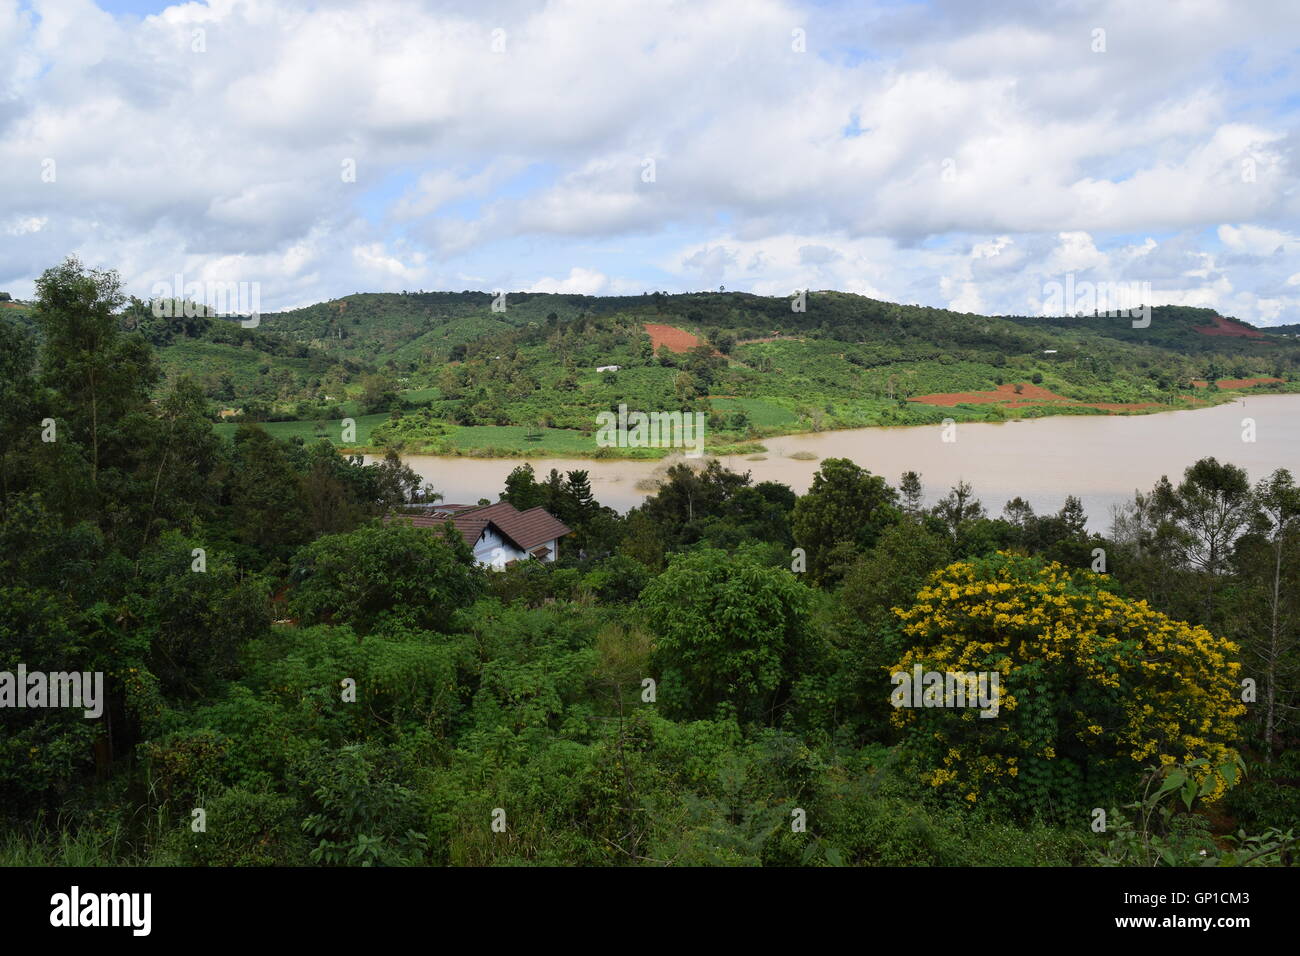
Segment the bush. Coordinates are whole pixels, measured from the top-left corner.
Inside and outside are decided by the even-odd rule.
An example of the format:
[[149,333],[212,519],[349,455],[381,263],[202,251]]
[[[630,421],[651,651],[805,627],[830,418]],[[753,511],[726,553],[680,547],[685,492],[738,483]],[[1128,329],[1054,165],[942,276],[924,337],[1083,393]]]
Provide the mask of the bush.
[[349,533],[323,536],[300,550],[294,558],[293,578],[297,583],[289,604],[295,616],[305,622],[330,622],[350,625],[363,633],[389,619],[414,627],[436,630],[447,630],[456,612],[471,605],[483,589],[483,572],[475,566],[470,551],[459,534],[443,535],[440,531],[415,527],[399,521],[386,525],[372,524]]
[[595,569],[586,575],[584,582],[602,602],[628,603],[636,600],[650,579],[650,572],[642,563],[627,555],[615,554],[605,560]]
[[379,764],[380,756],[374,749],[350,744],[310,767],[308,781],[313,812],[302,822],[302,828],[315,845],[309,855],[311,862],[326,865],[412,865],[423,861],[428,845],[427,834],[415,828],[421,825],[426,811],[415,792],[398,782],[395,772]]
[[811,592],[788,571],[765,567],[749,555],[730,556],[719,550],[708,549],[674,557],[668,569],[645,588],[638,603],[648,627],[659,636],[652,662],[660,671],[662,697],[667,711],[697,717],[712,717],[720,704],[731,705],[743,719],[773,722],[788,698],[790,685],[797,672],[796,663],[807,647]]
[[1250,774],[1228,795],[1223,808],[1243,826],[1255,828],[1273,825],[1300,831],[1300,751],[1290,750],[1279,755],[1276,763],[1270,765],[1260,764],[1252,766]]
[[307,864],[308,842],[301,831],[299,807],[292,798],[229,788],[206,804],[205,832],[194,832],[188,821],[170,836],[168,844],[182,864],[200,866],[291,866]]

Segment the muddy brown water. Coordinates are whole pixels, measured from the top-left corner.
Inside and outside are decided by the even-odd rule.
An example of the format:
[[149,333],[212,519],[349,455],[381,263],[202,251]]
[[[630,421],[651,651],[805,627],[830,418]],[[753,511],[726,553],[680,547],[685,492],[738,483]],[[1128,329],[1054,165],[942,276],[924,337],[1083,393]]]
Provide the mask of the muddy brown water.
[[[747,460],[747,456],[722,456],[726,467],[752,473],[753,481],[775,480],[805,493],[823,457],[846,457],[895,484],[908,468],[921,474],[928,502],[933,503],[960,479],[970,483],[990,514],[999,514],[1006,501],[1017,495],[1029,501],[1039,513],[1057,511],[1068,493],[1082,498],[1092,529],[1103,533],[1109,527],[1112,507],[1131,500],[1135,490],[1148,491],[1163,474],[1175,480],[1194,460],[1211,455],[1244,467],[1255,481],[1283,466],[1300,475],[1300,395],[1266,395],[1210,408],[1127,416],[1060,416],[993,424],[958,424],[955,442],[942,442],[942,426],[876,427],[765,439],[762,462]],[[645,484],[663,471],[666,462],[571,459],[484,459],[411,455],[404,460],[442,493],[446,502],[473,503],[482,498],[497,500],[509,472],[523,461],[530,461],[541,478],[551,470],[587,470],[596,499],[623,512],[640,503],[647,493]],[[1254,419],[1255,441],[1243,441],[1244,419]],[[814,455],[815,461],[791,458],[798,453]]]

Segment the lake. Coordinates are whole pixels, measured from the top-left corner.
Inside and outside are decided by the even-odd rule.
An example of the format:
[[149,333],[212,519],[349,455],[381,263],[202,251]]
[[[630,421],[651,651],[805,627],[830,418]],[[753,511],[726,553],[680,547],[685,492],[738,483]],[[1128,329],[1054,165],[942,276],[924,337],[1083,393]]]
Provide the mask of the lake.
[[[990,514],[997,515],[1009,499],[1020,495],[1040,513],[1057,511],[1068,493],[1082,499],[1093,531],[1108,530],[1112,506],[1131,500],[1135,490],[1148,491],[1163,474],[1175,481],[1186,467],[1205,455],[1243,466],[1255,481],[1281,466],[1300,473],[1300,395],[1261,395],[1212,408],[1127,416],[1059,416],[996,424],[958,423],[955,442],[942,442],[941,426],[877,427],[764,439],[766,461],[752,461],[743,456],[723,456],[720,460],[731,469],[751,472],[755,482],[774,479],[805,493],[823,457],[846,457],[896,485],[903,470],[920,472],[929,504],[940,498],[960,479],[970,483]],[[664,471],[667,462],[569,459],[482,459],[412,455],[404,461],[442,493],[447,503],[476,503],[481,497],[496,501],[510,470],[530,460],[540,479],[552,469],[588,471],[596,500],[624,512],[641,502],[647,493],[642,485]],[[1255,441],[1243,441],[1244,418],[1254,419]],[[789,456],[803,451],[819,460],[796,460]]]

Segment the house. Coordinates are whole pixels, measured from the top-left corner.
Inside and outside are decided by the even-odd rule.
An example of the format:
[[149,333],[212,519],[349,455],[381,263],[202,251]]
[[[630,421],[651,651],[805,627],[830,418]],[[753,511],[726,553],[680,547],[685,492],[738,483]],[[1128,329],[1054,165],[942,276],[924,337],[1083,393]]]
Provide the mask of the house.
[[510,502],[503,501],[485,506],[439,504],[418,515],[388,515],[385,521],[404,520],[415,526],[439,529],[449,522],[460,532],[479,564],[500,570],[517,561],[531,559],[553,562],[557,559],[560,538],[571,533],[570,529],[540,506],[520,512]]
[[618,372],[622,367],[618,365],[608,365],[595,368],[598,373],[609,372]]

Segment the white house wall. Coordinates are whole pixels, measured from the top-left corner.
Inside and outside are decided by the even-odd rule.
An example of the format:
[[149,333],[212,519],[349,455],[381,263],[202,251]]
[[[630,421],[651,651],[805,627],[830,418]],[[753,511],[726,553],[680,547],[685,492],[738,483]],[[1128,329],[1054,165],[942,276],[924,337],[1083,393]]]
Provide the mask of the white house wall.
[[[474,548],[474,555],[477,562],[501,571],[511,561],[532,559],[530,554],[517,548],[490,527],[484,530]],[[558,554],[558,539],[546,542],[544,546],[550,549],[550,553],[540,560],[550,563],[554,562]]]

